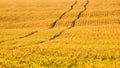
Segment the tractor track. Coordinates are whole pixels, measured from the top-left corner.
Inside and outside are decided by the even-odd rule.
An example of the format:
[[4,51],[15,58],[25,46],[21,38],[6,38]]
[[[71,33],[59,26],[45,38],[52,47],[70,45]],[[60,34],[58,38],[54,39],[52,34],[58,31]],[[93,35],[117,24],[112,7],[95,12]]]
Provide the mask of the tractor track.
[[87,1],[84,5],[84,9],[78,14],[77,19],[74,20],[71,25],[71,28],[75,26],[76,21],[81,17],[82,13],[84,13],[87,9],[87,5],[89,4],[89,0],[87,0]]
[[[38,32],[39,31],[34,31],[22,37],[19,37],[15,39],[20,39],[31,36],[32,35]],[[14,39],[13,38],[13,40],[14,40]]]
[[16,38],[8,40],[0,41],[0,45],[1,44],[5,42],[14,40],[21,39],[28,37],[38,32],[39,31],[34,31],[32,32],[31,32],[28,34],[27,35]]
[[[50,28],[54,28],[57,22],[61,19],[62,19],[62,17],[73,9],[73,8],[77,3],[77,1],[75,1],[71,6],[71,8],[63,13],[56,21],[51,24]],[[19,39],[23,39],[24,38],[32,35],[38,32],[39,31],[34,31],[30,33],[24,36],[23,36],[16,38],[8,40],[0,41],[0,45],[1,44],[5,42],[15,40]],[[54,38],[55,37],[56,37],[63,33],[65,31],[62,31],[58,34],[57,34],[48,40],[53,40]],[[43,41],[39,42],[41,43],[45,42]]]
[[77,1],[75,1],[71,6],[71,8],[63,13],[61,16],[50,25],[50,28],[54,28],[59,20],[61,20],[64,15],[65,15],[73,9],[73,8],[77,3]]
[[[85,13],[83,12],[87,10],[87,5],[89,4],[89,0],[87,0],[87,1],[84,5],[84,9],[81,11],[79,13],[75,20],[74,19],[71,23],[71,26],[61,31],[57,34],[56,34],[47,40],[45,41],[41,41],[37,43],[42,43],[53,40],[57,38],[66,31],[74,27],[77,20],[81,17],[82,13]],[[74,4],[72,4],[70,9],[63,13],[56,21],[51,24],[50,28],[54,28],[57,22],[61,19],[62,19],[63,16],[73,9],[73,8],[77,3],[77,1],[75,1]],[[1,44],[5,42],[14,40],[21,39],[28,37],[38,32],[39,31],[34,31],[30,33],[24,36],[23,36],[16,38],[8,40],[0,41],[0,45]]]
[[[75,20],[72,21],[71,26],[61,31],[57,34],[54,35],[54,36],[47,40],[48,41],[54,40],[54,39],[58,38],[61,34],[70,29],[74,27],[76,23],[77,20],[80,19],[81,15],[87,10],[87,5],[89,4],[89,0],[87,0],[83,7],[85,8],[81,11],[79,13]],[[41,41],[38,43],[43,43],[47,41]],[[72,8],[73,10],[73,6],[71,6]]]
[[6,41],[0,41],[0,45],[1,44]]

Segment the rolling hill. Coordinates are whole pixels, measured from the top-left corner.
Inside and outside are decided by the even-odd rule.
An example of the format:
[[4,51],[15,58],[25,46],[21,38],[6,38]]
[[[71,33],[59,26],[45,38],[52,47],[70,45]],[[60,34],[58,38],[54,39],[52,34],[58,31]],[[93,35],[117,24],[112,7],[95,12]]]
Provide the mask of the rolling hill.
[[66,0],[15,0],[0,0],[0,68],[119,68],[120,66],[120,0]]

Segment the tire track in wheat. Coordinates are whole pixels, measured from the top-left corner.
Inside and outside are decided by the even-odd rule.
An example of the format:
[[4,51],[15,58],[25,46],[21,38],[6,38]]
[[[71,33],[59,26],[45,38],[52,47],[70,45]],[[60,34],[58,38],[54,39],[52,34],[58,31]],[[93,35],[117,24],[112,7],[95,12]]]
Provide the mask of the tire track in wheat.
[[50,25],[50,28],[54,28],[58,21],[62,19],[62,17],[72,10],[73,8],[77,3],[77,1],[75,1],[71,6],[71,8],[63,13],[61,16]]
[[1,44],[6,41],[0,41],[0,45]]
[[[61,19],[62,19],[62,17],[73,9],[73,8],[77,3],[77,1],[75,1],[71,6],[71,8],[63,13],[56,21],[51,24],[50,28],[54,28],[57,22]],[[24,36],[12,39],[8,40],[0,41],[0,45],[1,44],[5,42],[15,40],[19,39],[23,39],[24,38],[32,35],[38,32],[39,31],[34,31]],[[54,37],[49,39],[50,40],[55,39],[53,38],[59,36],[62,32],[59,32],[61,33],[54,36],[52,36]],[[43,43],[45,41],[40,41]]]
[[[54,40],[55,39],[61,35],[61,34],[70,29],[74,27],[77,20],[80,19],[81,15],[87,10],[87,5],[89,4],[89,0],[87,0],[83,7],[85,8],[81,11],[79,13],[75,20],[74,19],[71,23],[71,26],[61,31],[57,34],[56,34],[52,37],[47,40],[48,41]],[[47,41],[41,41],[38,43],[43,43]],[[72,8],[73,10],[73,5]]]
[[77,17],[71,24],[71,28],[74,27],[76,22],[87,9],[87,5],[89,4],[89,0],[87,0],[87,1],[84,5],[83,7],[85,8],[80,12],[79,13]]
[[31,36],[32,35],[38,32],[39,31],[34,31],[22,37],[19,37],[15,39],[20,39]]
[[14,40],[21,39],[28,37],[38,32],[39,31],[34,31],[27,34],[27,35],[16,38],[8,40],[0,41],[0,45],[1,44],[5,42]]

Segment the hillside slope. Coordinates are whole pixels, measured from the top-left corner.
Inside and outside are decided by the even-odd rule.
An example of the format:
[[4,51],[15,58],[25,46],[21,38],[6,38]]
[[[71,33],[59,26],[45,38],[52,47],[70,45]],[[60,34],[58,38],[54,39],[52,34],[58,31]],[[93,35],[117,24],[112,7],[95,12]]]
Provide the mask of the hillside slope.
[[120,12],[120,0],[66,0],[34,0],[1,0],[0,3],[0,68],[119,68],[120,66]]

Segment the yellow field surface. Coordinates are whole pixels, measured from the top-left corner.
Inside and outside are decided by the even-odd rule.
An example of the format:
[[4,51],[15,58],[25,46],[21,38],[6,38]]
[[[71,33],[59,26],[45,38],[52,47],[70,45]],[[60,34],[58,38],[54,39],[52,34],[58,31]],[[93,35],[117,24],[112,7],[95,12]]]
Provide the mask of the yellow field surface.
[[120,68],[120,0],[0,0],[0,68]]

